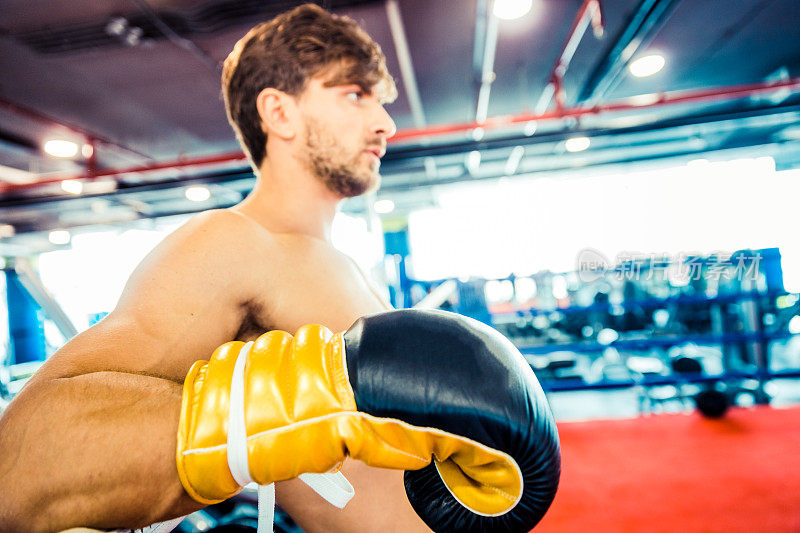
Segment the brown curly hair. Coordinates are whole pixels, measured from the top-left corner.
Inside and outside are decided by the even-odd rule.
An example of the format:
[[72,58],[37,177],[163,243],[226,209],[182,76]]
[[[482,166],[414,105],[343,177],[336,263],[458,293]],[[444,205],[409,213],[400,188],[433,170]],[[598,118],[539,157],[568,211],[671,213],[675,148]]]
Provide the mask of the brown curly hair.
[[266,156],[266,135],[262,128],[256,104],[257,95],[265,88],[274,88],[294,96],[302,92],[310,78],[329,72],[334,76],[324,84],[330,86],[353,83],[374,94],[384,101],[392,101],[397,95],[396,85],[386,69],[384,56],[378,44],[349,17],[333,15],[315,4],[305,4],[256,26],[238,41],[224,63],[222,74],[222,89],[228,120],[257,172]]

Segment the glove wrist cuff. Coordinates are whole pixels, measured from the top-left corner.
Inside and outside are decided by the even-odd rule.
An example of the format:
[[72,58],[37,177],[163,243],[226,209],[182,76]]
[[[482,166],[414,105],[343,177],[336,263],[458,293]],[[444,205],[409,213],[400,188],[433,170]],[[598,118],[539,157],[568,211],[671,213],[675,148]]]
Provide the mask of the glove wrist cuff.
[[354,392],[350,383],[347,367],[345,344],[343,334],[339,333],[332,338],[327,347],[326,353],[328,360],[332,381],[343,410],[348,411],[357,411]]

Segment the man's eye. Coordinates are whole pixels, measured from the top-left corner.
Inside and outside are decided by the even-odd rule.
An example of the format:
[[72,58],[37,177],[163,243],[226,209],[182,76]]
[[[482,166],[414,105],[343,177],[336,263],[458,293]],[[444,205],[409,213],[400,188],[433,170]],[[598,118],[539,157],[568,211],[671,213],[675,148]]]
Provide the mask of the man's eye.
[[361,99],[363,94],[359,91],[355,91],[357,92],[351,92],[346,94],[347,98],[351,99],[354,103],[358,103]]

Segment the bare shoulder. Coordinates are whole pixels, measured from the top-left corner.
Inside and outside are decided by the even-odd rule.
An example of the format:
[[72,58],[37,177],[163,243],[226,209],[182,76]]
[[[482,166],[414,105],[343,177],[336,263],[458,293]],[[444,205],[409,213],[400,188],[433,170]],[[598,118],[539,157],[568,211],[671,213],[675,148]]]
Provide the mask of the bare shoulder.
[[[213,210],[198,214],[165,238],[142,262],[132,276],[129,285],[147,285],[152,282],[185,284],[187,280],[198,279],[207,286],[223,286],[230,290],[240,286],[243,292],[247,290],[247,275],[258,251],[263,246],[254,246],[255,239],[261,242],[270,239],[267,232],[259,232],[259,228],[254,222],[239,214],[228,210]],[[126,288],[123,298],[131,292]]]
[[163,244],[169,246],[184,246],[194,249],[223,250],[228,253],[239,253],[244,254],[253,249],[253,241],[257,239],[261,241],[270,239],[272,235],[251,219],[235,211],[228,209],[217,209],[203,212],[196,215],[167,237]]
[[241,236],[245,241],[247,237],[254,237],[258,234],[263,235],[270,235],[267,231],[252,219],[242,214],[234,209],[215,209],[200,213],[191,218],[182,228],[186,228],[187,231],[203,231],[215,236],[219,231],[230,237],[230,230],[237,230],[243,232]]

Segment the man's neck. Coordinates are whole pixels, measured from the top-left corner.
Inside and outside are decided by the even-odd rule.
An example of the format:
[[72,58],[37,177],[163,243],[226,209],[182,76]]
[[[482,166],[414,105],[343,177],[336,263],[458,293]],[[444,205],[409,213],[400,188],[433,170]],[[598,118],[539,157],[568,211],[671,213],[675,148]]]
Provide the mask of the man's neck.
[[255,187],[245,200],[235,208],[273,233],[291,233],[305,235],[330,242],[331,229],[337,206],[341,199],[327,189],[325,185],[295,160],[281,161],[270,161],[268,157],[262,165]]

